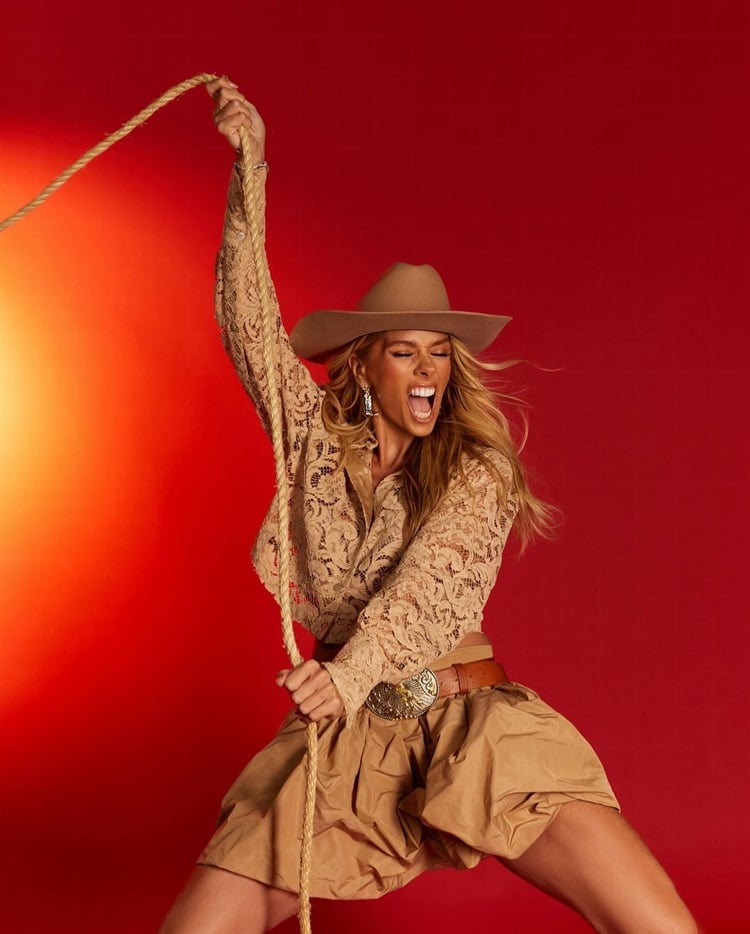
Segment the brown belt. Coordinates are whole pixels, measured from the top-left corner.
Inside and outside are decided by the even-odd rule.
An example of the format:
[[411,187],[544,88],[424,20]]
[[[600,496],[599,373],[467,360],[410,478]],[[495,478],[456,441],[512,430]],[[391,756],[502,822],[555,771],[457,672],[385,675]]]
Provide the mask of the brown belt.
[[502,665],[493,659],[482,659],[473,662],[463,663],[457,663],[447,668],[434,671],[438,684],[438,698],[457,694],[466,694],[477,688],[510,682]]
[[396,720],[420,716],[428,711],[438,698],[460,694],[466,694],[477,688],[505,683],[509,680],[502,666],[493,659],[483,659],[472,662],[458,663],[436,671],[425,669],[412,678],[398,684],[380,683],[373,688],[365,701],[366,705],[372,712],[385,719]]

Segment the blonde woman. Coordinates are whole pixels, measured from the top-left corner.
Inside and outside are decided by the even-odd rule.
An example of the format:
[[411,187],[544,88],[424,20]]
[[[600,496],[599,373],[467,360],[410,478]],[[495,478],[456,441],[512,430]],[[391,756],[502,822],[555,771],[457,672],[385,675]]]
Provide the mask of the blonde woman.
[[[473,866],[489,855],[579,912],[597,931],[694,933],[696,926],[662,868],[622,817],[599,760],[575,728],[525,687],[509,682],[481,626],[511,524],[524,541],[547,530],[550,513],[529,489],[497,400],[483,384],[476,354],[492,344],[507,318],[451,310],[442,282],[433,268],[396,264],[368,291],[355,311],[319,311],[302,319],[288,339],[279,318],[276,355],[283,382],[284,435],[291,518],[289,537],[278,540],[275,502],[255,542],[254,563],[266,587],[278,593],[277,549],[291,549],[294,617],[318,639],[315,657],[277,676],[295,706],[272,742],[249,763],[224,798],[218,829],[199,860],[200,864],[163,925],[164,934],[267,931],[297,911],[298,837],[304,794],[305,722],[318,723],[320,750],[311,894],[319,898],[368,899],[398,888],[428,868]],[[247,127],[255,148],[250,158],[233,172],[217,281],[217,315],[230,357],[267,428],[269,400],[260,346],[258,292],[238,172],[252,172],[262,211],[266,173],[263,121],[236,86],[224,77],[209,85],[217,128],[237,150],[239,126]],[[321,389],[298,357],[327,361],[331,381]]]

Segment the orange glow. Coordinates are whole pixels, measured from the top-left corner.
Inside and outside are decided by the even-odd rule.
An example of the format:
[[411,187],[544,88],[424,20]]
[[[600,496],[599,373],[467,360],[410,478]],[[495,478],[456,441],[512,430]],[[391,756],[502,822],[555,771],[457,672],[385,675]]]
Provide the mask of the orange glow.
[[[156,533],[157,472],[177,456],[190,431],[189,412],[163,412],[150,404],[156,397],[168,398],[174,379],[158,350],[165,308],[188,306],[197,291],[190,261],[162,206],[132,197],[139,180],[127,183],[102,160],[96,170],[74,180],[34,214],[0,235],[0,509],[2,520],[2,582],[0,586],[0,708],[19,699],[37,683],[65,640],[79,639],[94,622],[86,614],[93,594],[108,586],[115,565],[121,588],[142,571],[144,546]],[[70,154],[47,153],[29,169],[28,146],[21,134],[0,155],[0,203],[7,214],[40,189],[40,177],[53,178]],[[158,268],[179,263],[180,275],[160,284]],[[135,534],[140,551],[128,555]],[[150,435],[158,437],[158,446],[147,443]],[[205,277],[210,278],[210,261],[205,261]],[[204,308],[211,302],[206,288]]]

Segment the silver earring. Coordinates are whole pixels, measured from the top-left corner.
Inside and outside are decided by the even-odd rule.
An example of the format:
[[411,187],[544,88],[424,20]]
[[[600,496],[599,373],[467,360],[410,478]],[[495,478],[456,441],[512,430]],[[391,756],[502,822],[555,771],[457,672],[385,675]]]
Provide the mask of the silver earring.
[[373,410],[372,397],[369,385],[364,385],[362,388],[365,417],[371,417],[380,414]]

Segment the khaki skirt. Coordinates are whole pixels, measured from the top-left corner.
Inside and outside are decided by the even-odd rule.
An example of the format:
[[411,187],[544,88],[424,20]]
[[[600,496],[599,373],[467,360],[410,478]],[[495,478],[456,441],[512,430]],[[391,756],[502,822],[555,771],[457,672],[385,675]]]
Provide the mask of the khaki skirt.
[[[566,801],[579,800],[619,807],[596,754],[577,730],[528,688],[513,682],[438,700],[423,717],[390,722],[362,707],[350,728],[340,719],[322,721],[319,727],[319,753],[310,892],[312,897],[344,899],[373,898],[400,887],[429,868],[471,868],[487,856],[518,858],[542,833]],[[272,741],[243,770],[222,802],[218,829],[198,860],[287,891],[298,892],[300,839],[305,789],[306,728],[290,713]],[[450,662],[477,658],[476,649],[451,652]]]

